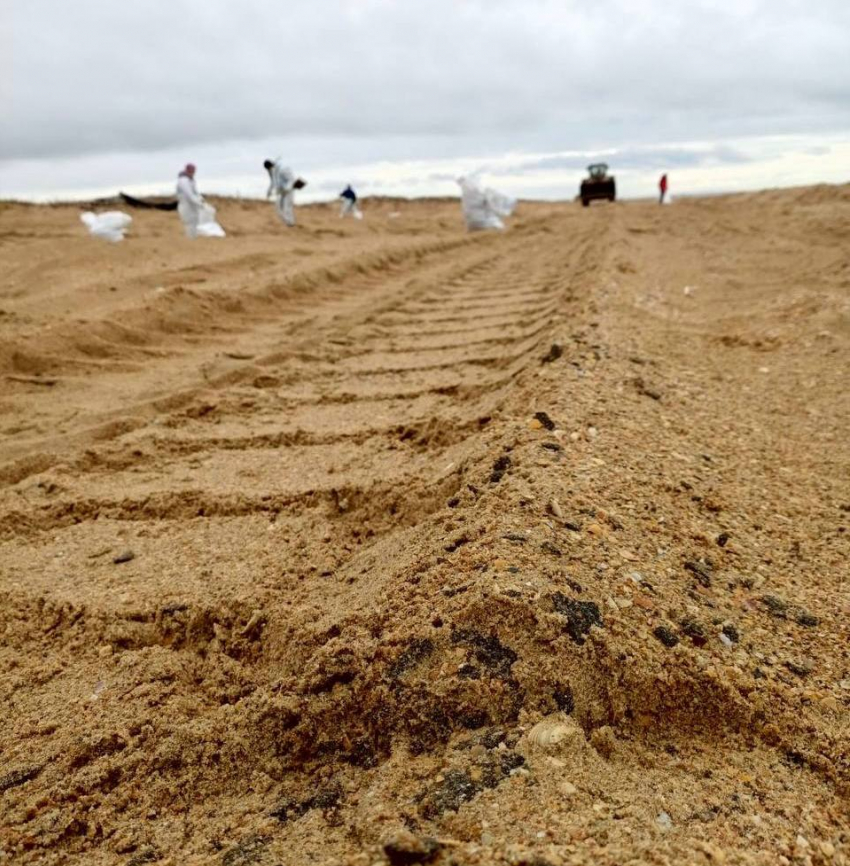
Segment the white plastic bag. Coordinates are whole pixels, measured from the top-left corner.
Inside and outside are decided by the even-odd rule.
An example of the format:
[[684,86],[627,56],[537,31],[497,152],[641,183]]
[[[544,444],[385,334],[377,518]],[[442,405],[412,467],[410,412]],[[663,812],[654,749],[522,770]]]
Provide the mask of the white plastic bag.
[[217,238],[226,236],[225,231],[216,220],[216,209],[205,202],[200,208],[199,211],[196,233],[197,237],[204,237]]
[[86,212],[81,214],[80,219],[87,227],[91,235],[115,243],[122,241],[126,232],[132,222],[132,216],[119,211],[111,211],[102,213]]
[[469,178],[461,177],[457,181],[461,189],[463,214],[469,231],[495,229],[504,229],[504,224],[501,218],[509,216],[512,212],[516,204],[515,200],[490,188],[482,189],[477,182]]
[[344,197],[340,197],[341,201],[341,206],[340,217],[343,218],[349,215],[358,220],[363,220],[363,214],[356,202]]
[[507,217],[511,215],[516,206],[516,199],[510,197],[490,188],[485,188],[484,193],[488,203],[492,210],[502,217]]

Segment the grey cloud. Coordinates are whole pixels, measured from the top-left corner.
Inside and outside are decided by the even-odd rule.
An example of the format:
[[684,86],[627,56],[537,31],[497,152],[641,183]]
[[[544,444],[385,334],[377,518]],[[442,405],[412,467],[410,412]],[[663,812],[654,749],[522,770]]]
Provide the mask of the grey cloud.
[[383,0],[295,0],[287,4],[263,0],[149,0],[142,3],[116,3],[112,0],[22,0],[9,4],[10,75],[4,89],[0,159],[43,158],[127,150],[143,151],[276,136],[296,147],[321,138],[332,152],[334,144],[361,139],[373,149],[394,150],[392,139],[426,138],[490,143],[493,150],[516,148],[550,150],[646,140],[682,140],[758,133],[850,128],[850,95],[845,87],[850,14],[845,0],[826,0],[804,6],[794,0],[754,0],[676,5],[650,0],[638,11],[626,0],[602,0],[581,6],[553,0],[432,0],[427,4],[404,4]]
[[752,157],[729,145],[715,145],[707,147],[693,145],[674,147],[638,148],[618,150],[612,153],[594,153],[555,155],[499,167],[489,166],[485,170],[492,175],[524,175],[542,171],[584,171],[591,162],[606,162],[615,170],[666,170],[722,164],[742,164],[752,161]]
[[[382,167],[397,162],[429,164],[407,178],[409,189],[454,189],[454,159],[501,177],[531,177],[535,172],[580,172],[601,152],[621,172],[733,166],[750,158],[730,147],[699,148],[681,144],[793,133],[815,135],[850,130],[847,47],[850,42],[850,5],[844,0],[705,0],[681,4],[648,0],[637,9],[630,0],[599,0],[583,4],[549,0],[431,0],[428,4],[378,0],[147,0],[122,4],[109,0],[9,0],[3,6],[0,42],[0,194],[133,186],[170,188],[178,166],[190,159],[201,165],[201,182],[229,189],[260,191],[264,184],[260,160],[281,154],[301,173],[357,165],[360,176],[339,178],[383,189],[405,181]],[[334,194],[336,182],[323,177],[312,189]],[[503,154],[517,153],[515,164],[505,169]]]

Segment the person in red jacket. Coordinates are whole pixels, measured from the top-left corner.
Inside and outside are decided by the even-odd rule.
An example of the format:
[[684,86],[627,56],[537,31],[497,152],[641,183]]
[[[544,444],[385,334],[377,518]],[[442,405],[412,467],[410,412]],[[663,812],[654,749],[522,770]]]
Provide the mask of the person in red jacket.
[[659,183],[660,196],[659,201],[660,205],[664,203],[664,198],[666,194],[668,185],[667,177],[666,173],[661,176]]

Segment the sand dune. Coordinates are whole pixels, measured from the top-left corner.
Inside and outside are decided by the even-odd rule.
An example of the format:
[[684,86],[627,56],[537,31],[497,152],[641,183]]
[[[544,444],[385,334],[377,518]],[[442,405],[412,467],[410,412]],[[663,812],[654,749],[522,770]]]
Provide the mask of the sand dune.
[[819,187],[712,198],[595,207],[525,202],[505,234],[467,235],[456,202],[367,201],[363,223],[339,221],[335,206],[302,207],[297,230],[284,231],[269,204],[215,201],[227,240],[188,242],[172,213],[138,212],[126,242],[111,246],[85,235],[73,206],[0,205],[0,863],[295,864],[846,863],[850,857],[850,586],[847,567],[850,514],[850,187]]

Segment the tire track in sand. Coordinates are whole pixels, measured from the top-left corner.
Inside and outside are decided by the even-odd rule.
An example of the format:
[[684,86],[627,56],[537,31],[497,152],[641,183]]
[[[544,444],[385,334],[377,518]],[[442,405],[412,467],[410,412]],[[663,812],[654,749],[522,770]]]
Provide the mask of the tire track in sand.
[[[346,300],[245,364],[235,365],[214,384],[101,444],[67,453],[59,464],[25,478],[1,494],[3,551],[25,581],[5,580],[5,602],[18,640],[35,647],[49,641],[52,651],[101,645],[119,653],[165,653],[188,672],[215,650],[233,669],[221,681],[248,714],[235,727],[224,719],[217,685],[174,682],[175,693],[210,702],[214,728],[224,722],[225,736],[257,740],[256,760],[308,767],[339,751],[333,688],[347,673],[318,675],[312,689],[317,699],[310,724],[293,728],[284,709],[269,711],[250,697],[276,677],[279,634],[267,660],[261,635],[264,609],[322,609],[332,597],[381,567],[388,550],[410,545],[426,516],[455,497],[467,466],[482,462],[490,423],[510,394],[515,380],[548,349],[546,322],[562,301],[593,233],[589,231],[568,250],[528,232],[466,245],[446,261],[424,262],[395,276],[370,296]],[[87,774],[112,752],[95,745],[69,765],[36,747],[33,757],[44,762],[40,783],[62,804],[71,785],[78,796],[92,784]],[[15,700],[16,717],[35,719],[39,707],[84,670],[53,675]],[[344,747],[353,765],[367,767],[376,759],[373,747],[351,742]],[[309,623],[286,667],[318,648]],[[180,788],[191,748],[161,778]],[[222,766],[204,760],[195,767],[214,791]],[[388,732],[416,709],[405,700],[393,707]],[[410,336],[450,322],[436,346]],[[154,782],[144,796],[163,805],[175,794]],[[102,728],[120,708],[103,704]],[[134,557],[118,565],[113,562],[126,549]],[[128,685],[126,700],[135,701],[137,685]],[[219,735],[210,729],[202,739],[212,743]]]
[[[140,418],[112,441],[66,457],[60,465],[25,478],[1,495],[0,533],[11,541],[59,530],[70,532],[74,551],[103,547],[127,523],[140,527],[169,520],[176,526],[188,518],[248,520],[286,514],[296,527],[292,547],[317,534],[350,537],[354,523],[370,538],[419,519],[451,495],[459,467],[474,453],[475,440],[506,396],[512,382],[540,352],[548,320],[569,280],[569,265],[578,255],[526,257],[522,251],[536,239],[510,235],[465,245],[448,260],[442,255],[420,257],[413,268],[397,267],[369,298],[356,293],[365,287],[358,269],[352,269],[352,288],[343,279],[335,285],[336,306],[330,303],[321,319],[247,363],[235,366],[216,387],[176,400],[175,412]],[[40,589],[64,586],[47,567]],[[96,572],[90,578],[90,599],[103,593]],[[286,573],[298,578],[300,555]],[[147,600],[152,606],[161,602],[158,587]],[[181,582],[175,578],[172,594],[180,595]],[[167,395],[158,396],[158,405],[168,405]],[[455,323],[443,331],[434,324]]]

